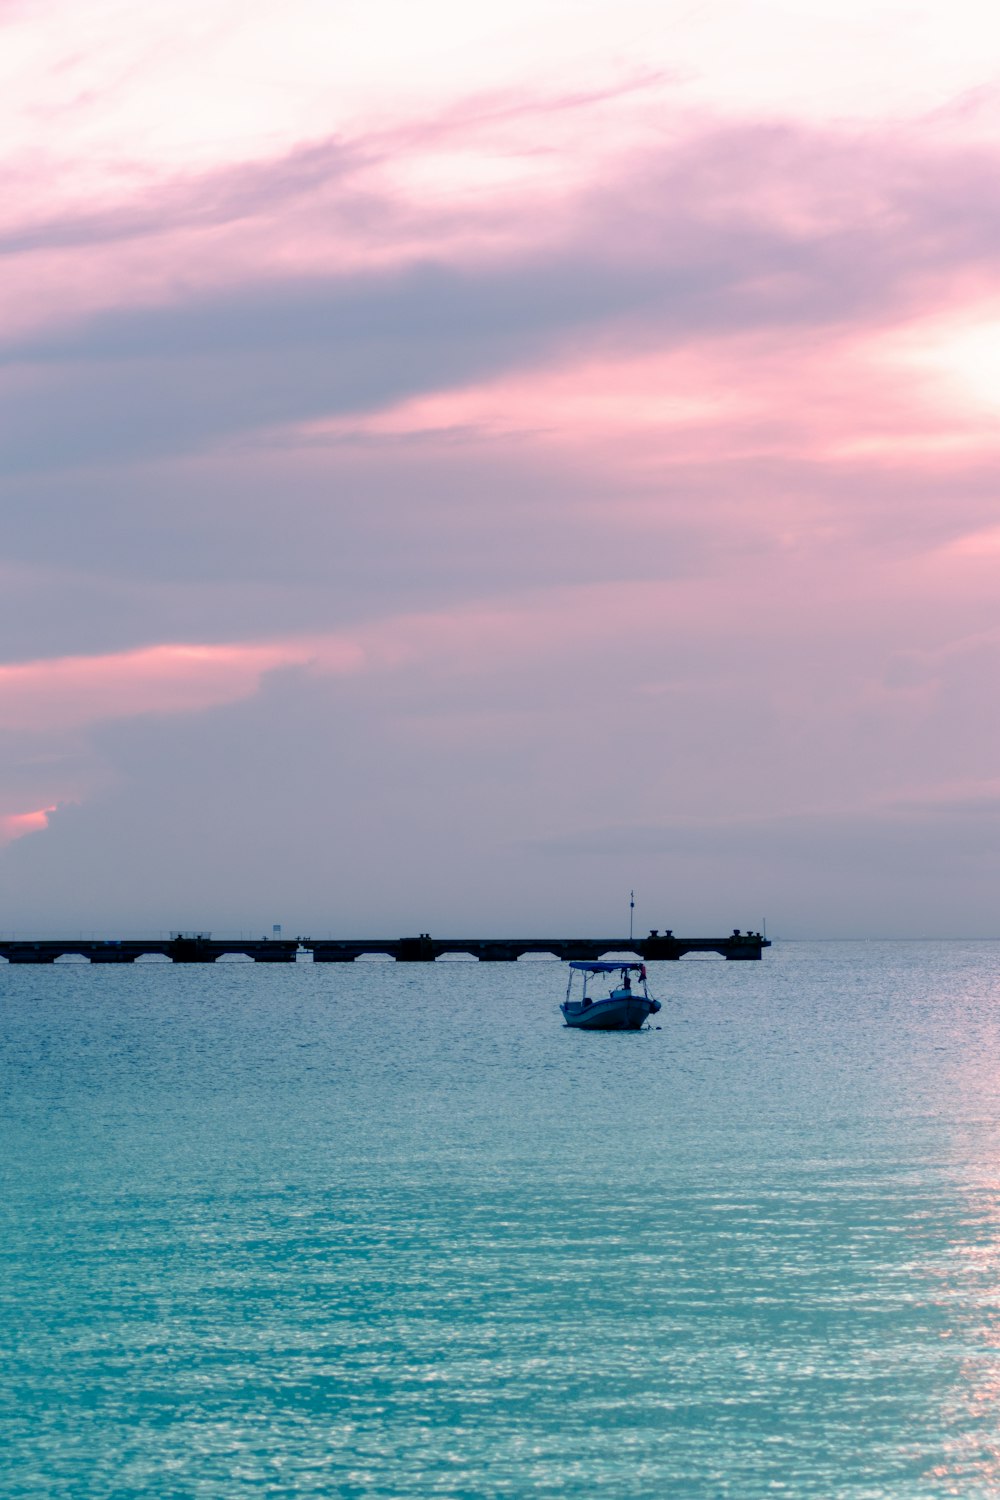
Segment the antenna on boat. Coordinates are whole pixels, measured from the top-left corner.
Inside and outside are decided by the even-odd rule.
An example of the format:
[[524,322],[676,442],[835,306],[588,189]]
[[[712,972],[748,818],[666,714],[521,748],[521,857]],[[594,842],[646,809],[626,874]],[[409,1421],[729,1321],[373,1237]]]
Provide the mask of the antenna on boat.
[[635,904],[634,897],[634,889],[630,893],[630,916],[629,939],[631,945],[633,938],[633,916]]

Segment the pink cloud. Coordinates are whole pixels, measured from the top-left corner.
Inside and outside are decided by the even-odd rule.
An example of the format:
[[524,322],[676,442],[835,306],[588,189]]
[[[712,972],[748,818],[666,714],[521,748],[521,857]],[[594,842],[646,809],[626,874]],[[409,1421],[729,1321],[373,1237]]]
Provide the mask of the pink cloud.
[[47,828],[49,815],[56,811],[56,805],[23,813],[0,815],[0,847],[35,832],[42,831]]
[[[0,730],[58,733],[109,720],[151,714],[199,713],[253,696],[267,672],[294,666],[325,675],[401,672],[415,668],[456,678],[533,657],[550,659],[608,633],[608,612],[618,590],[616,584],[559,590],[417,614],[392,615],[349,631],[260,642],[189,645],[167,644],[114,654],[59,658],[0,666]],[[655,584],[631,589],[628,599],[615,601],[616,631],[633,626],[653,610],[662,615],[663,593]]]
[[[55,194],[43,171],[19,169],[6,181],[1,240],[10,256],[15,326],[92,314],[102,308],[174,299],[177,290],[231,286],[271,276],[310,276],[444,259],[470,267],[574,247],[623,268],[653,264],[709,267],[735,257],[761,310],[815,322],[851,301],[853,317],[873,322],[964,266],[992,274],[992,194],[974,189],[996,177],[996,151],[938,139],[932,122],[859,131],[730,115],[682,104],[654,70],[605,88],[545,92],[487,91],[400,122],[296,143],[273,157],[246,151],[239,159],[141,166]],[[677,287],[681,305],[700,308],[697,284]],[[719,304],[717,323],[732,319],[732,306]]]
[[[565,492],[576,472],[587,478],[571,508],[577,524],[609,525],[608,494],[614,494],[614,521],[641,526],[647,535],[682,524],[706,538],[717,553],[729,536],[785,550],[889,535],[911,550],[982,530],[965,551],[992,552],[993,485],[985,480],[1000,454],[994,413],[968,402],[946,372],[900,357],[910,329],[905,323],[882,330],[828,330],[822,338],[779,330],[697,339],[678,347],[628,352],[597,345],[571,358],[406,400],[369,415],[343,416],[295,427],[287,441],[303,445],[421,445],[420,452],[467,451],[503,464],[512,452],[554,472],[553,486]],[[952,314],[958,323],[969,317],[963,303]],[[941,507],[941,486],[948,486],[950,505]]]
[[[975,324],[984,282],[992,276],[992,205],[971,191],[972,179],[992,180],[991,154],[957,147],[930,153],[920,133],[892,129],[863,139],[848,131],[720,121],[674,110],[663,113],[667,142],[585,153],[586,172],[556,196],[518,184],[488,182],[472,201],[443,184],[431,195],[406,176],[463,144],[451,118],[396,133],[400,161],[393,161],[384,140],[304,147],[276,161],[220,169],[120,206],[102,227],[93,217],[51,226],[37,253],[58,283],[88,303],[88,244],[59,250],[60,237],[93,236],[94,285],[121,313],[60,345],[25,347],[82,384],[66,398],[73,410],[108,377],[105,355],[148,358],[164,381],[130,426],[165,424],[164,447],[203,443],[243,428],[388,441],[415,433],[465,430],[476,440],[513,433],[606,454],[609,468],[770,455],[821,462],[930,460],[990,449],[993,411],[961,401],[961,383],[907,355],[908,342],[929,318],[945,344],[950,325]],[[207,353],[223,361],[235,326],[246,343],[230,376],[196,392],[197,419],[185,413],[185,399]],[[606,315],[593,314],[588,294],[548,326],[546,310],[563,257],[565,280],[609,297]],[[390,342],[376,347],[337,322],[337,309],[362,298]],[[399,280],[372,274],[430,259],[454,274],[399,295]],[[414,371],[415,394],[391,380],[351,381],[339,396],[336,375],[343,368]],[[468,358],[433,340],[457,298]],[[130,369],[125,393],[110,383],[105,403],[114,414],[113,451],[122,452],[119,412],[136,388]],[[482,103],[479,120],[505,131],[532,112]],[[214,302],[204,286],[204,265],[247,299]],[[415,304],[430,295],[444,316],[400,331]],[[137,249],[98,243],[103,235],[146,234],[154,243]],[[619,296],[623,285],[649,278],[648,305]],[[189,302],[171,313],[160,304],[177,286],[179,266]],[[45,424],[53,407],[37,368],[17,380],[37,381]],[[323,357],[300,356],[303,326],[318,339]],[[499,304],[514,310],[511,330],[481,313]],[[518,332],[515,320],[537,304],[540,316]],[[38,289],[40,265],[29,254],[25,274]],[[249,397],[217,400],[218,391],[240,393],[245,372]],[[106,419],[103,407],[84,424],[92,435]],[[210,222],[214,254],[206,260],[202,236]],[[361,264],[367,276],[350,286],[345,274]],[[120,275],[108,276],[109,259],[121,251]],[[517,138],[500,143],[519,161]],[[573,112],[553,98],[552,117]],[[190,330],[216,330],[202,345]]]
[[[88,657],[66,657],[0,666],[0,728],[41,731],[71,728],[103,720],[152,713],[194,713],[244,698],[256,691],[264,673],[285,666],[305,664],[309,658],[309,648],[297,642],[268,644],[206,645],[165,644],[122,653]],[[329,670],[352,670],[359,664],[358,652],[347,641],[329,644],[325,659]]]

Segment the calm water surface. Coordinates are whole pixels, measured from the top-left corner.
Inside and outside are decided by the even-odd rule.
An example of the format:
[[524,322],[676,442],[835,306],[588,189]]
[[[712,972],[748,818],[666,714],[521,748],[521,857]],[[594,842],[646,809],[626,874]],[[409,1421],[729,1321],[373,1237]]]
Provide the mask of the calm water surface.
[[2,968],[0,983],[0,1491],[5,1497],[268,1496],[963,1497],[1000,1494],[1000,944],[833,943],[776,945],[759,965],[696,961],[650,966],[663,1028],[626,1036],[566,1031],[557,1012],[565,972],[559,964]]

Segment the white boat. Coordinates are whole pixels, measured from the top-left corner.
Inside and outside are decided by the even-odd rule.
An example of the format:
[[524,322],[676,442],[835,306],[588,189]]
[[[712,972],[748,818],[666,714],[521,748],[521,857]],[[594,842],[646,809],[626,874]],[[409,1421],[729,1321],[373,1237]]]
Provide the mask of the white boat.
[[[662,1003],[648,995],[645,964],[616,961],[575,961],[570,961],[566,1000],[560,1006],[566,1026],[582,1029],[621,1030],[639,1030],[650,1016],[660,1011]],[[588,994],[588,983],[594,975],[618,973],[618,981],[607,996],[595,997]],[[582,977],[582,986],[578,984],[578,977]],[[633,975],[638,977],[633,987]]]

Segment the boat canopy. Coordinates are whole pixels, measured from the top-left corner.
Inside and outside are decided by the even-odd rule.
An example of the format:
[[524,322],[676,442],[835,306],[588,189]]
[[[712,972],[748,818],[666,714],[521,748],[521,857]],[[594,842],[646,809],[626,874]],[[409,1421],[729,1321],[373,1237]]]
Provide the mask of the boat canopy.
[[599,961],[569,961],[569,968],[594,973],[627,970],[639,972],[643,972],[645,967],[643,963],[606,960]]

